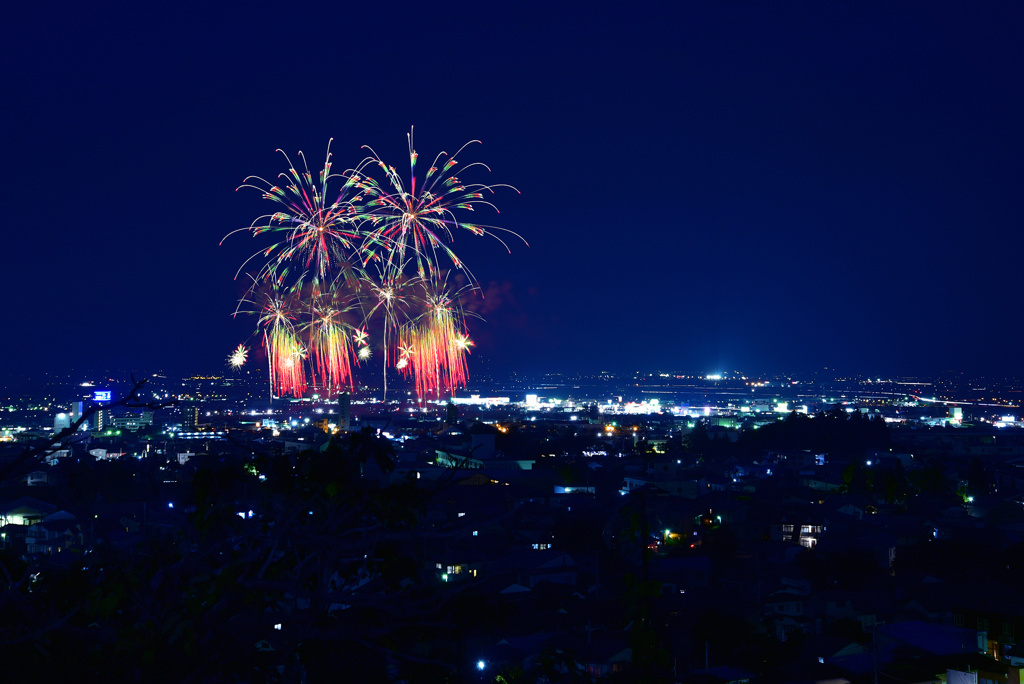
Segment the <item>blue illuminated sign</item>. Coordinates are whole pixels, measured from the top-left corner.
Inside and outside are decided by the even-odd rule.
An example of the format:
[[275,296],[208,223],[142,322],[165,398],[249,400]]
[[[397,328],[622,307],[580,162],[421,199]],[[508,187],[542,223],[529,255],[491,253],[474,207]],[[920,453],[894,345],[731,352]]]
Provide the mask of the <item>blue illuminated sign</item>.
[[112,393],[110,390],[95,390],[93,393],[93,401],[98,402],[107,402],[111,401],[111,397]]

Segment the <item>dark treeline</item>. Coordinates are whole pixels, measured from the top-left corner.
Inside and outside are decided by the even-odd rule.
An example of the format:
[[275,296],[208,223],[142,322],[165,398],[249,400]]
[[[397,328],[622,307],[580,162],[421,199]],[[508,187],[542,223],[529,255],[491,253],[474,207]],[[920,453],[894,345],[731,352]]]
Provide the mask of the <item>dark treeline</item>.
[[827,412],[822,412],[812,416],[792,411],[784,420],[762,426],[758,429],[742,429],[736,442],[722,436],[717,439],[703,422],[698,422],[688,437],[688,443],[695,453],[714,456],[743,453],[755,453],[768,450],[777,451],[807,450],[817,453],[827,453],[840,457],[858,455],[869,449],[887,449],[890,445],[890,433],[883,418],[870,418],[857,411],[848,414],[841,407],[837,406]]

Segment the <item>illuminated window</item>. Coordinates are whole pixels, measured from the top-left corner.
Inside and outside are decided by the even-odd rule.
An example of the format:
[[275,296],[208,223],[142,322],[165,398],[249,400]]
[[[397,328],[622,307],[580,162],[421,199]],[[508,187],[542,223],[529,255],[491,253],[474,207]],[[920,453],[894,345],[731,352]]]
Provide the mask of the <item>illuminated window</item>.
[[790,533],[794,531],[794,525],[792,524],[785,524],[783,525],[782,526],[782,531],[785,532],[790,532]]

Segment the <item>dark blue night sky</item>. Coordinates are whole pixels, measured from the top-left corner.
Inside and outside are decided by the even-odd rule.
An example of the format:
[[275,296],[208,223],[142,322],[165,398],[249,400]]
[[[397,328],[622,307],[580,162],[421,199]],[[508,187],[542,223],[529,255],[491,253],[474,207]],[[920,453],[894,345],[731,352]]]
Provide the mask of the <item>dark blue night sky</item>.
[[515,185],[522,193],[498,193],[499,216],[481,217],[522,234],[530,246],[459,236],[453,246],[487,290],[486,320],[471,323],[477,344],[469,369],[541,371],[676,370],[808,371],[827,366],[854,373],[927,374],[944,371],[1023,374],[1020,259],[1024,251],[1024,7],[1016,3],[669,3],[610,7],[599,3],[356,5],[345,3],[101,3],[42,3],[7,9],[3,22],[3,244],[0,271],[4,300],[0,371],[98,367],[200,371],[224,369],[227,353],[255,330],[255,320],[230,318],[244,286],[231,280],[242,261],[264,244],[243,234],[217,246],[222,237],[269,209],[256,192],[234,191],[247,175],[273,176],[286,168],[276,148],[321,162],[330,137],[337,166],[356,165],[368,144],[398,167],[406,162],[406,133],[413,124],[421,158],[480,139],[465,159],[485,161],[493,172],[476,180]]

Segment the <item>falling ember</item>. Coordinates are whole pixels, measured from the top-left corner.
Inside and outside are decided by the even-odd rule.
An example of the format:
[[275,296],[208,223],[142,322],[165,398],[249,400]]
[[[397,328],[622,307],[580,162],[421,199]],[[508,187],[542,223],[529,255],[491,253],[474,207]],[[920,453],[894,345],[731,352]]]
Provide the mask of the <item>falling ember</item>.
[[268,357],[271,389],[274,394],[300,397],[306,388],[306,377],[302,362],[306,354],[293,323],[294,313],[291,308],[292,300],[273,291],[267,298],[260,321],[264,328],[264,346]]
[[[437,305],[437,298],[419,322],[407,326],[402,330],[401,356],[395,367],[404,373],[414,375],[417,394],[421,397],[445,393],[466,385],[468,375],[465,358],[472,343],[465,334],[459,331],[461,323],[461,314],[455,307]],[[450,299],[442,298],[445,303],[450,303]]]
[[346,385],[352,387],[352,377],[351,360],[354,352],[349,333],[351,328],[345,321],[344,317],[348,308],[340,305],[336,297],[325,295],[312,298],[314,303],[311,311],[307,312],[311,319],[303,328],[308,342],[314,381],[327,388],[337,389]]

